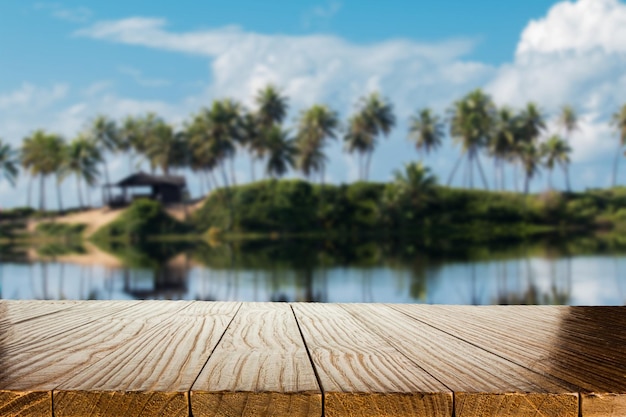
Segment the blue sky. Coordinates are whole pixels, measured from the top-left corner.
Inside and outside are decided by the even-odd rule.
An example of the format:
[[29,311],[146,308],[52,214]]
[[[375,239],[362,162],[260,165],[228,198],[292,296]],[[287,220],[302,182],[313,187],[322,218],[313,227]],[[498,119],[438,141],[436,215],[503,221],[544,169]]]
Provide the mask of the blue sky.
[[[498,103],[519,107],[531,100],[537,101],[551,121],[561,105],[570,103],[579,111],[581,128],[572,138],[575,188],[606,186],[610,181],[610,167],[618,140],[607,125],[610,117],[626,100],[626,4],[618,0],[588,0],[564,1],[526,0],[522,2],[482,1],[370,1],[366,0],[290,1],[218,1],[34,2],[11,0],[0,2],[0,136],[17,147],[23,137],[36,128],[44,128],[72,138],[94,115],[102,113],[115,118],[154,110],[178,126],[192,112],[216,98],[231,96],[251,106],[250,99],[258,88],[272,81],[291,97],[290,125],[299,111],[315,102],[326,103],[347,117],[359,96],[377,89],[392,100],[400,123],[388,141],[382,141],[373,159],[372,179],[388,180],[393,170],[418,157],[406,137],[406,121],[412,112],[427,105],[442,113],[450,103],[475,87],[485,88]],[[357,167],[338,142],[329,148],[331,182],[353,181]],[[426,161],[444,182],[459,151],[448,142],[444,148]],[[25,181],[21,180],[16,189],[0,182],[0,207],[23,205]],[[241,180],[249,176],[246,158],[236,164]],[[119,157],[112,162],[120,176],[127,173]],[[532,183],[535,191],[545,189],[545,175]],[[68,199],[72,202],[75,193],[67,186]],[[563,180],[555,173],[556,186]],[[626,183],[626,167],[620,180]]]

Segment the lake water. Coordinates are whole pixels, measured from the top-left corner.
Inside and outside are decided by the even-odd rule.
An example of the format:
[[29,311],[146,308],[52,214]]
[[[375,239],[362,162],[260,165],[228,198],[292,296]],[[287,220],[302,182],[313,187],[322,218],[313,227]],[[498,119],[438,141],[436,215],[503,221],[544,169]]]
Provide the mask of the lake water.
[[0,247],[0,298],[11,299],[161,299],[271,301],[366,302],[456,304],[531,304],[626,305],[626,245],[596,238],[551,238],[524,244],[456,244],[452,242],[385,242],[351,239],[340,241],[306,240],[276,241],[253,241],[216,245],[194,242],[173,242],[100,248],[96,257],[92,247],[75,244],[70,247],[51,245],[36,248]]

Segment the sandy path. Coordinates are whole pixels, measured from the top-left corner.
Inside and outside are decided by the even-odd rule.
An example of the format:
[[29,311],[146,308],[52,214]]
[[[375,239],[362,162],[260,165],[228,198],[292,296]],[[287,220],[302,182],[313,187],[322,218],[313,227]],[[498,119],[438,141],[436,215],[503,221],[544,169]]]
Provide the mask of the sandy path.
[[[105,207],[82,212],[75,213],[59,217],[42,220],[30,220],[27,226],[27,230],[31,233],[35,231],[37,224],[50,221],[73,224],[85,224],[87,229],[83,232],[84,237],[89,237],[95,233],[98,229],[118,218],[125,209],[112,209]],[[165,208],[165,211],[174,218],[180,221],[184,221],[187,215],[188,217],[204,205],[205,198],[193,204],[188,205],[186,209],[182,204],[178,205],[173,205]]]
[[37,225],[42,222],[48,222],[52,221],[57,222],[73,224],[85,224],[86,228],[84,232],[84,237],[89,237],[101,227],[115,220],[125,209],[118,209],[101,208],[67,215],[51,219],[39,220],[30,220],[27,228],[29,232],[34,232]]
[[[186,216],[185,215],[185,207],[182,204],[170,206],[165,208],[166,212],[172,217],[180,221],[184,221]],[[187,216],[193,215],[192,214],[203,206],[206,200],[206,198],[187,206],[186,211],[187,211]]]

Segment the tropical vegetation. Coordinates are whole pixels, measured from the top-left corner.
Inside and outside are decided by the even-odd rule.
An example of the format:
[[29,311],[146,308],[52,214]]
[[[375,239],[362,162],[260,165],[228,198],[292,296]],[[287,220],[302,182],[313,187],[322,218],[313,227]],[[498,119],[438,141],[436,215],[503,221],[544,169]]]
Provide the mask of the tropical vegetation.
[[[433,217],[429,210],[456,211],[462,206],[474,214],[473,196],[478,195],[494,203],[488,213],[515,212],[516,219],[532,219],[543,225],[545,218],[518,212],[535,204],[521,195],[506,193],[507,185],[514,184],[515,190],[529,194],[531,182],[546,170],[548,195],[555,194],[554,169],[562,172],[566,190],[570,192],[569,175],[572,149],[571,138],[578,128],[578,118],[574,108],[566,104],[555,117],[556,124],[548,123],[548,117],[536,103],[528,103],[520,109],[497,106],[489,95],[478,88],[455,101],[445,114],[438,114],[430,108],[419,109],[410,117],[407,135],[419,154],[419,160],[394,173],[394,181],[388,184],[367,183],[375,149],[383,137],[388,137],[398,122],[392,103],[376,91],[358,99],[353,113],[344,124],[336,110],[319,103],[299,112],[292,127],[285,124],[290,108],[289,99],[275,86],[267,85],[254,96],[252,109],[230,98],[218,99],[176,127],[154,113],[129,116],[118,122],[102,114],[87,123],[85,129],[70,140],[40,128],[25,138],[16,150],[0,139],[0,178],[14,185],[19,173],[28,178],[27,206],[31,206],[31,194],[34,179],[39,181],[39,210],[46,208],[46,185],[50,178],[54,179],[59,209],[63,210],[63,185],[71,176],[81,207],[92,206],[89,189],[111,182],[111,156],[126,153],[131,171],[146,163],[152,172],[166,175],[183,170],[191,170],[200,180],[203,195],[212,192],[197,225],[207,226],[210,218],[219,228],[247,230],[283,230],[287,219],[295,226],[286,227],[294,232],[317,227],[351,230],[375,218],[378,226],[395,228],[416,222],[421,227],[438,222],[443,213]],[[427,157],[439,149],[448,136],[459,149],[459,156],[448,178],[448,186],[464,165],[463,186],[474,189],[478,174],[484,190],[494,189],[500,192],[484,194],[441,187],[424,163]],[[355,156],[360,182],[349,185],[334,186],[325,184],[328,145],[342,139],[346,152]],[[611,119],[619,138],[614,171],[614,183],[626,140],[626,108],[625,104]],[[241,184],[234,167],[234,158],[244,152],[249,156],[252,184]],[[577,193],[559,194],[560,205],[583,205]],[[290,172],[298,172],[306,181],[277,181]],[[488,181],[483,164],[488,157],[493,163],[493,179]],[[217,201],[228,210],[228,222],[221,221]],[[262,181],[256,184],[258,163],[262,165]],[[506,182],[506,171],[512,171],[513,180]],[[347,213],[356,216],[353,221],[346,221]],[[461,218],[448,213],[449,220]],[[302,207],[294,209],[293,201]],[[547,129],[557,125],[558,131]]]

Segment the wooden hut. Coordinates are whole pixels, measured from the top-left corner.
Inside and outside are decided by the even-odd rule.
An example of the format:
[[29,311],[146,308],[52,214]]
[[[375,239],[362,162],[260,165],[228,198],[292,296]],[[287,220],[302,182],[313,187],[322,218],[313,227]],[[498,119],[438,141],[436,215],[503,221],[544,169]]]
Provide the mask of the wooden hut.
[[[158,201],[164,204],[174,204],[183,202],[186,191],[186,182],[184,176],[163,176],[151,175],[143,172],[139,172],[131,175],[114,184],[108,184],[104,186],[109,189],[109,193],[105,193],[104,197],[106,204],[112,207],[122,207],[128,205],[138,198],[146,198]],[[142,188],[150,192],[129,193],[129,189]],[[111,188],[117,188],[121,189],[121,193],[114,195],[110,192]]]

